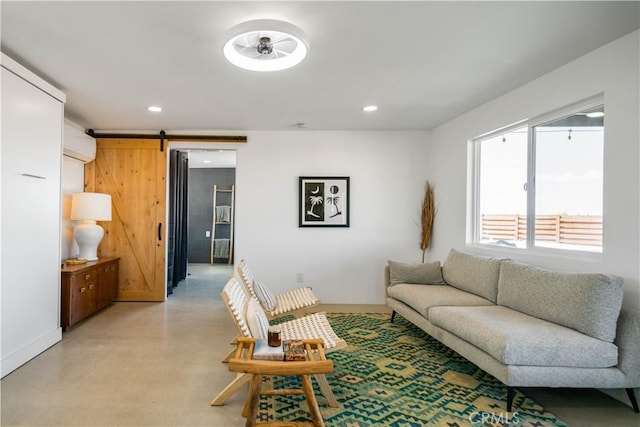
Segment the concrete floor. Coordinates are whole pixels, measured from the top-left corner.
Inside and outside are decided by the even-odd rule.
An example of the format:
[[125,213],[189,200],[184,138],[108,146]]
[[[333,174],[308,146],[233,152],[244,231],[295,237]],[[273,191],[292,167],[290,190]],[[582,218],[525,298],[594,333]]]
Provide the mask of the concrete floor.
[[[245,421],[240,415],[244,401],[244,391],[233,396],[222,407],[211,407],[208,402],[234,377],[220,361],[232,347],[228,344],[235,335],[235,329],[220,298],[220,291],[232,271],[228,266],[189,265],[191,276],[179,285],[165,303],[116,303],[64,333],[62,341],[1,380],[1,426],[242,426]],[[640,426],[640,417],[624,404],[596,390],[523,389],[523,391],[571,426]],[[329,305],[321,308],[326,311],[387,311],[385,306],[351,306]]]

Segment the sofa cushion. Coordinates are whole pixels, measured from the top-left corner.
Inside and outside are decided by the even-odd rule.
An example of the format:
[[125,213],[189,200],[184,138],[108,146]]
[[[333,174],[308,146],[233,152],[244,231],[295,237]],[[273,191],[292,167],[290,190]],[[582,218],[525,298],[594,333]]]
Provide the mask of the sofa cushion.
[[499,283],[498,304],[509,307],[521,312],[571,328],[607,342],[613,342],[616,334],[616,326],[622,303],[623,293],[623,278],[593,273],[567,273],[551,271],[511,261],[505,261],[502,265]]
[[495,303],[498,289],[498,281],[502,259],[493,258],[473,255],[457,251],[453,248],[448,255],[442,267],[443,276],[446,283],[457,288],[473,293],[489,300]]
[[484,307],[432,307],[429,312],[429,319],[431,323],[453,334],[486,352],[499,361],[508,365],[549,366],[560,367],[603,368],[616,366],[618,357],[617,347],[613,344],[605,342],[565,327],[521,313],[503,306],[488,306]]
[[493,303],[483,298],[447,285],[443,285],[427,286],[411,284],[398,284],[387,288],[387,295],[406,304],[428,319],[428,312],[431,307],[442,306],[471,306],[494,305]]
[[431,263],[411,264],[403,263],[389,260],[390,285],[394,285],[400,283],[423,284],[430,284],[441,285],[445,283],[442,275],[441,266],[439,261]]

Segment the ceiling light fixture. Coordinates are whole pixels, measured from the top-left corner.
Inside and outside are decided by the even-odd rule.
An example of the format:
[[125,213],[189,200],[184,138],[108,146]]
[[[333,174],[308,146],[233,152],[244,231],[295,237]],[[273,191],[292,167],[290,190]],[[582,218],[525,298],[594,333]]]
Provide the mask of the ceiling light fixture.
[[586,114],[587,117],[592,118],[597,118],[604,117],[605,113],[601,111],[594,111],[596,112],[591,112]]
[[308,46],[305,42],[303,32],[297,27],[286,22],[274,20],[253,20],[238,25],[232,28],[231,32],[232,36],[226,43],[223,49],[224,56],[231,63],[241,68],[254,71],[274,71],[283,70],[295,66],[305,58],[308,52]]
[[362,107],[362,111],[367,112],[373,112],[377,110],[379,108],[375,105],[370,105]]
[[162,108],[158,106],[148,106],[147,109],[148,111],[153,112],[161,112],[162,110]]

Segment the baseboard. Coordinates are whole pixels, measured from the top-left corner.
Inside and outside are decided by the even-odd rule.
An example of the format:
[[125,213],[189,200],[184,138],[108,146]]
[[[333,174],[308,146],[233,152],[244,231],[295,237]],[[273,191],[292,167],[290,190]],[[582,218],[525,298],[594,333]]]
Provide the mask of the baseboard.
[[49,348],[58,342],[62,339],[62,329],[59,327],[48,333],[9,355],[2,358],[1,365],[1,372],[0,377],[4,377]]

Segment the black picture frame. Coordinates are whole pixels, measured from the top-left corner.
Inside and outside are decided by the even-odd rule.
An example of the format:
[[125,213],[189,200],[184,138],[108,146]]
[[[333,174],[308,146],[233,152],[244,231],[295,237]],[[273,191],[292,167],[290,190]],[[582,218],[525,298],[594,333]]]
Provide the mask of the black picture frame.
[[350,227],[350,177],[325,177],[301,176],[299,179],[299,227]]

